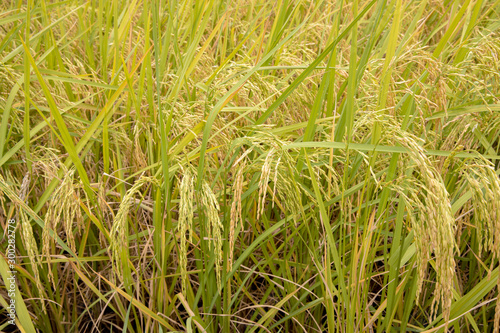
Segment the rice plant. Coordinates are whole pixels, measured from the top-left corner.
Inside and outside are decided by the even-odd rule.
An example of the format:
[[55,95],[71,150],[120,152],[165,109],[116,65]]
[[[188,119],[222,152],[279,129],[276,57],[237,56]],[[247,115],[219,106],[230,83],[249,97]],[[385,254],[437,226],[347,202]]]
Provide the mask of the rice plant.
[[4,234],[0,242],[0,332],[496,332],[500,324],[500,50],[500,2],[495,0],[390,0],[316,1],[128,0],[86,1],[14,0],[0,2],[0,224]]

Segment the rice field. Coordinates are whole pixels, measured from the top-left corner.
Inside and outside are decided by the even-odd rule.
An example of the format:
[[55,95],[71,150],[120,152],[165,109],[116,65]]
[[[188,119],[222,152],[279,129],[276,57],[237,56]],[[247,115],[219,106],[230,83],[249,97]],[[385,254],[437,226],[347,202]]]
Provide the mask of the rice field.
[[11,332],[427,332],[499,332],[500,319],[500,43],[500,0],[282,0],[274,1],[256,0],[86,0],[5,0],[0,2],[0,223],[3,233],[0,243],[0,331]]

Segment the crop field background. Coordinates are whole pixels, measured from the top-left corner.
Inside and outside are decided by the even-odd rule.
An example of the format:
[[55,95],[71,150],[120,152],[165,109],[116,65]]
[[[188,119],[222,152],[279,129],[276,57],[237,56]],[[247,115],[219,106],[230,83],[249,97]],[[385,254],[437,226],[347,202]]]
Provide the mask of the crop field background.
[[[274,0],[101,0],[1,0],[0,5],[0,222],[3,233],[0,242],[0,331],[15,332],[498,332],[500,320],[500,61],[500,1],[480,0]],[[15,300],[15,321],[10,303]]]

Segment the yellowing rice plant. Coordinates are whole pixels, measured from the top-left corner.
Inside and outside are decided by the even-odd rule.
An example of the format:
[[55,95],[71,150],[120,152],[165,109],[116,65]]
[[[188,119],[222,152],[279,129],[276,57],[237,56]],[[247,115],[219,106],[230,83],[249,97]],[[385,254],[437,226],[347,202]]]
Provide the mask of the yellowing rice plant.
[[20,332],[499,332],[500,321],[500,0],[356,0],[352,1],[90,0],[86,1],[14,0],[0,2],[0,222],[3,232],[0,247],[0,332]]

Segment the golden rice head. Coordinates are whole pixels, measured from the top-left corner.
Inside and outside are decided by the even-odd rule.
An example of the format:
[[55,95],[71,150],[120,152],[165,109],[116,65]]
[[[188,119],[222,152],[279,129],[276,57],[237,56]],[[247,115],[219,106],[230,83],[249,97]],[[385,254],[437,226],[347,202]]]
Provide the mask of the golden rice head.
[[481,124],[478,124],[478,118],[473,115],[462,115],[464,116],[455,117],[450,120],[443,125],[443,130],[446,134],[441,143],[439,149],[446,150],[452,150],[457,148],[457,146],[462,146],[466,149],[472,149],[477,143],[476,135],[474,133]]
[[[98,206],[100,210],[103,220],[104,224],[111,225],[111,221],[112,215],[111,208],[108,204],[106,200],[106,182],[102,181],[98,183],[98,191],[97,196]],[[107,248],[109,244],[107,239],[104,233],[100,232],[99,235],[99,243],[102,248]]]
[[274,147],[272,147],[267,154],[261,170],[261,174],[259,182],[258,202],[257,217],[258,220],[264,211],[267,189],[271,173],[271,167],[273,160],[274,155],[276,151]]
[[222,288],[222,279],[221,275],[222,271],[222,259],[223,261],[222,242],[223,226],[220,220],[219,213],[220,208],[215,195],[207,182],[204,181],[202,187],[202,203],[206,210],[208,220],[207,227],[209,242],[209,249],[214,253],[217,278],[217,286],[220,291]]
[[[452,289],[455,270],[454,254],[457,247],[455,237],[455,220],[452,213],[450,199],[440,175],[424,152],[423,148],[419,144],[419,139],[408,133],[404,133],[396,127],[388,126],[386,134],[408,149],[409,164],[403,171],[413,168],[414,172],[418,173],[418,178],[402,174],[402,178],[406,181],[410,207],[416,207],[417,216],[412,216],[410,220],[415,231],[415,238],[417,254],[418,278],[417,300],[420,294],[431,252],[434,252],[436,263],[436,272],[437,278],[433,301],[431,307],[431,318],[435,316],[437,311],[437,304],[441,303],[443,310],[443,317],[448,323],[453,294]],[[411,210],[408,215],[413,215]]]
[[[32,228],[28,216],[25,211],[27,194],[28,192],[30,180],[29,173],[27,173],[24,178],[18,195],[14,192],[4,180],[0,174],[0,196],[6,195],[15,204],[18,213],[17,216],[21,223],[21,237],[30,261],[32,263],[32,267],[35,279],[36,287],[41,295],[43,289],[38,268],[41,267],[41,261],[36,242],[34,237]],[[45,309],[45,303],[42,296],[42,308]]]
[[[500,259],[500,180],[495,171],[493,164],[478,154],[476,158],[465,161],[461,171],[468,188],[472,195],[471,201],[474,213],[473,221],[477,229],[477,233],[481,241],[479,243],[479,256],[483,249],[492,252],[493,258]],[[499,331],[500,325],[500,300],[497,298],[494,325],[494,331]],[[500,275],[497,281],[497,288],[500,292]],[[494,268],[491,265],[490,271]],[[494,261],[490,264],[493,265]]]
[[[22,230],[22,239],[30,261],[32,263],[32,267],[35,279],[35,283],[37,288],[40,293],[44,290],[40,279],[39,268],[42,264],[39,253],[38,252],[38,248],[34,237],[33,230],[30,223],[27,214],[20,208],[19,213]],[[42,297],[42,309],[46,309],[45,303]]]
[[402,161],[405,165],[398,169],[400,173],[397,181],[399,185],[392,185],[394,189],[406,203],[408,211],[408,218],[414,231],[416,248],[418,276],[417,280],[417,301],[420,295],[427,271],[428,263],[433,252],[436,260],[436,283],[433,300],[431,307],[430,316],[435,317],[438,303],[442,305],[444,319],[448,323],[452,298],[452,288],[455,271],[454,253],[457,248],[455,237],[455,220],[452,213],[450,199],[440,175],[433,163],[427,156],[421,144],[422,140],[408,132],[402,130],[393,117],[386,115],[379,115],[373,116],[366,113],[364,122],[368,128],[376,121],[384,125],[384,131],[380,144],[394,145],[396,143],[406,148],[408,153]]
[[186,293],[187,277],[187,235],[189,232],[189,241],[192,242],[193,226],[193,222],[194,210],[193,206],[194,196],[194,179],[190,171],[188,169],[184,174],[184,175],[180,185],[180,192],[179,215],[178,224],[177,228],[180,234],[180,249],[179,262],[181,270],[182,284],[182,290],[184,294]]
[[276,188],[278,181],[278,173],[282,155],[280,155],[277,160],[275,164],[274,171],[274,175],[273,182],[274,184],[272,194],[273,192],[272,203],[272,208],[274,208],[276,195]]
[[400,186],[396,185],[392,185],[392,190],[396,191],[404,201],[408,212],[407,217],[411,225],[414,232],[417,257],[417,273],[418,278],[416,295],[418,303],[421,294],[423,281],[425,277],[429,258],[431,254],[430,253],[428,244],[430,244],[429,232],[425,232],[425,227],[423,223],[419,223],[418,217],[412,212],[417,211],[425,210],[425,207],[418,196],[419,188],[413,181],[404,179],[404,183]]
[[[294,181],[294,177],[298,172],[295,167],[296,162],[285,149],[281,148],[287,143],[280,140],[272,135],[261,133],[255,138],[252,138],[254,146],[258,146],[261,149],[267,150],[266,156],[260,168],[260,172],[257,213],[257,218],[261,217],[265,209],[266,195],[268,188],[272,193],[272,208],[277,203],[282,213],[289,212],[292,216],[296,225],[301,214],[303,214],[303,209],[301,199],[303,194],[310,196],[310,200],[315,200],[308,191],[304,191],[300,184]],[[269,189],[269,183],[272,176],[273,187]]]
[[304,191],[301,184],[294,181],[294,178],[298,172],[295,165],[296,163],[295,159],[291,157],[287,150],[282,148],[286,143],[272,134],[257,131],[255,136],[242,138],[237,145],[247,144],[250,146],[237,160],[234,165],[240,162],[252,151],[264,151],[259,159],[253,163],[252,168],[257,169],[260,173],[258,185],[259,190],[257,196],[257,218],[260,219],[264,212],[267,198],[267,192],[270,191],[272,195],[270,201],[273,208],[276,204],[284,214],[291,214],[296,225],[300,216],[304,214],[301,199],[303,194],[309,196],[311,200],[315,200],[308,191]]
[[[448,323],[453,295],[453,281],[455,273],[455,265],[454,254],[456,249],[455,234],[454,230],[455,220],[451,211],[451,206],[445,186],[441,180],[435,178],[429,180],[428,187],[427,197],[425,201],[427,204],[427,213],[425,217],[431,221],[429,231],[429,235],[430,243],[434,249],[436,265],[438,275],[436,288],[434,294],[433,306],[431,306],[431,315],[437,315],[437,304],[439,300],[443,308],[443,317]],[[437,203],[436,205],[428,205],[429,201]]]
[[[142,186],[147,183],[150,183],[158,185],[158,181],[154,178],[141,176],[129,190],[128,190],[123,198],[116,215],[110,232],[110,243],[109,250],[113,269],[114,277],[116,277],[123,282],[123,264],[128,264],[128,244],[127,240],[128,232],[128,225],[127,220],[129,211],[134,202],[134,197],[139,191]],[[122,253],[125,254],[126,262],[122,263],[121,257]]]
[[146,168],[147,166],[147,158],[145,154],[142,150],[140,142],[140,136],[141,132],[140,128],[139,123],[135,123],[133,130],[134,138],[133,156],[132,160],[136,170],[141,170]]
[[54,240],[50,236],[50,230],[57,234],[59,226],[61,225],[66,235],[68,245],[72,250],[76,252],[76,247],[73,226],[76,221],[77,232],[81,231],[83,224],[83,219],[79,204],[79,185],[74,185],[74,177],[75,169],[68,170],[65,165],[61,164],[63,175],[60,184],[52,194],[51,198],[48,203],[48,207],[45,219],[45,223],[42,234],[43,243],[42,252],[49,263],[49,279],[55,284],[50,266],[51,248]]
[[106,201],[106,187],[105,182],[101,182],[99,183],[98,194],[98,202],[99,208],[103,215],[106,214],[108,205]]
[[[74,252],[76,250],[75,240],[73,230],[73,224],[76,220],[76,224],[78,231],[81,230],[83,220],[78,202],[79,194],[78,187],[74,185],[74,176],[75,170],[73,169],[68,170],[64,165],[63,167],[64,175],[58,188],[54,191],[50,200],[47,212],[43,239],[48,241],[49,237],[48,229],[49,227],[55,232],[57,232],[57,228],[60,223],[62,225],[67,237],[69,246]],[[49,242],[44,242],[45,252],[46,255],[50,255]]]
[[475,224],[481,239],[479,256],[483,248],[492,252],[496,258],[500,258],[500,181],[496,173],[492,163],[478,155],[475,159],[466,161],[461,171],[468,188],[472,194],[472,203],[473,207]]
[[[40,256],[38,252],[38,248],[33,234],[33,230],[27,215],[23,209],[19,209],[19,213],[21,222],[22,232],[22,239],[30,261],[33,265],[32,266],[35,277],[36,285],[39,291],[43,290],[38,269],[38,267],[41,267],[41,261]],[[19,197],[23,202],[26,202],[30,181],[30,174],[26,173],[21,186]],[[42,305],[45,310],[45,304],[42,299]]]
[[301,216],[304,218],[305,216],[303,215],[302,196],[304,194],[308,195],[312,203],[316,198],[311,197],[308,192],[302,189],[301,185],[294,181],[294,174],[290,172],[291,168],[285,168],[279,173],[275,183],[277,190],[279,201],[283,210],[292,215],[295,227],[296,227]]
[[243,191],[244,172],[245,168],[245,161],[239,167],[236,173],[234,181],[232,186],[233,194],[233,200],[231,208],[230,219],[229,246],[229,257],[227,269],[229,272],[232,268],[235,241],[236,237],[235,232],[237,228],[238,220],[243,231],[244,227],[244,222],[242,216],[242,204],[241,199]]

